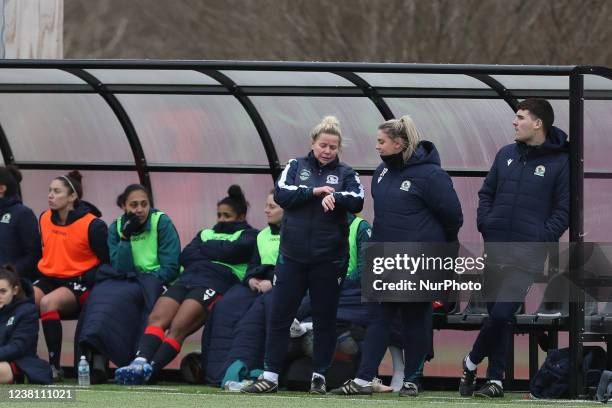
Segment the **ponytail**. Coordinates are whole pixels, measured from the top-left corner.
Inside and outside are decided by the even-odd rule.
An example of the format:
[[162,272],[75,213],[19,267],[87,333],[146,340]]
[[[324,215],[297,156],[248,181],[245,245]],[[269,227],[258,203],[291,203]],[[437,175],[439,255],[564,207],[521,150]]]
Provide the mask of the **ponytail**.
[[412,119],[409,115],[405,115],[398,119],[391,119],[381,124],[378,128],[394,140],[401,139],[403,147],[403,157],[405,162],[411,157],[422,138]]

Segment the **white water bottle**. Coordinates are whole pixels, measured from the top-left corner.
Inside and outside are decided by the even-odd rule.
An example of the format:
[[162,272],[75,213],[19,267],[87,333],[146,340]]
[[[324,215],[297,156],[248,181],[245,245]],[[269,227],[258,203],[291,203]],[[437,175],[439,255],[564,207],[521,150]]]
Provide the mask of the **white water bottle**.
[[79,362],[78,367],[78,382],[79,386],[89,386],[90,384],[90,370],[89,365],[84,355],[82,355]]

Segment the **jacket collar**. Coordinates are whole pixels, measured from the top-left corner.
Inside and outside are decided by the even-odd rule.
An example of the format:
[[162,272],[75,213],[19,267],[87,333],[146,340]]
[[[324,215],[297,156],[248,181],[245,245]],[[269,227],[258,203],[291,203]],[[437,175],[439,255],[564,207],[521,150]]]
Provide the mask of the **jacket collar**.
[[217,233],[233,234],[234,233],[241,230],[253,228],[245,221],[236,221],[234,222],[219,222],[213,226],[213,230]]
[[[74,210],[70,211],[67,216],[66,223],[63,225],[67,226],[75,222],[85,216],[86,214],[91,213],[97,217],[101,217],[101,212],[92,204],[86,201],[79,200]],[[59,225],[59,215],[57,211],[52,210],[51,220],[55,225]]]
[[11,207],[16,204],[21,203],[21,200],[19,196],[13,195],[14,196],[4,197],[0,198],[0,209],[3,209]]
[[276,235],[280,234],[280,224],[268,224],[270,228],[271,232],[274,235]]
[[314,167],[320,169],[327,168],[331,169],[335,169],[338,166],[339,162],[339,158],[338,156],[332,161],[324,166],[320,164],[318,160],[316,159],[312,150],[308,153],[307,158],[308,162]]

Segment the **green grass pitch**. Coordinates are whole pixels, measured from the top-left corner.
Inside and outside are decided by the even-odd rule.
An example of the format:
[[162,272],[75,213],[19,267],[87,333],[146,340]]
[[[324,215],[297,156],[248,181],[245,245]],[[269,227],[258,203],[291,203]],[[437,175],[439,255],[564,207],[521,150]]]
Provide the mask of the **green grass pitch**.
[[0,386],[0,406],[23,407],[60,407],[69,408],[76,407],[103,408],[120,407],[133,408],[148,407],[183,408],[192,407],[237,408],[241,407],[264,408],[317,408],[321,407],[340,408],[361,408],[370,407],[383,408],[392,407],[396,408],[407,407],[413,408],[458,407],[515,407],[526,408],[539,407],[564,408],[602,406],[594,402],[559,400],[554,401],[530,400],[525,398],[526,393],[508,393],[504,399],[487,400],[471,398],[459,398],[455,392],[424,392],[416,398],[400,398],[395,394],[376,394],[372,396],[350,397],[330,396],[312,396],[306,393],[292,392],[281,392],[270,395],[248,395],[232,392],[227,392],[207,386],[193,386],[173,384],[150,386],[129,387],[108,384],[81,388],[76,387],[76,401],[51,402],[47,401],[8,401],[8,389],[29,388],[24,385],[8,385]]

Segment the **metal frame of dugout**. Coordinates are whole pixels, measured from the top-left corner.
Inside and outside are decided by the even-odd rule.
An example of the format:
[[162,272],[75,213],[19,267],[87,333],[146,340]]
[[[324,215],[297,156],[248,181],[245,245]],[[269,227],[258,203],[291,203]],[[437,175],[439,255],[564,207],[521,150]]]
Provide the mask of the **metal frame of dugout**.
[[[6,164],[15,164],[21,168],[34,170],[69,169],[117,171],[136,171],[141,183],[151,189],[149,172],[233,173],[268,174],[274,179],[280,174],[281,166],[274,144],[264,121],[249,97],[258,95],[275,96],[365,96],[374,104],[384,119],[392,119],[393,113],[383,98],[387,96],[419,98],[482,98],[503,100],[515,111],[519,99],[530,97],[569,100],[571,183],[570,223],[569,234],[570,242],[582,243],[584,235],[584,178],[612,179],[612,172],[584,172],[584,99],[612,100],[612,90],[584,90],[584,75],[593,75],[612,80],[612,69],[606,67],[584,66],[445,65],[427,64],[381,63],[284,62],[228,61],[97,60],[0,60],[0,68],[37,69],[56,69],[65,71],[83,80],[84,84],[0,84],[0,93],[87,93],[100,95],[109,106],[121,125],[134,157],[134,164],[104,164],[21,162],[15,160],[9,141],[0,124],[0,151]],[[128,114],[116,96],[123,93],[138,94],[202,94],[232,95],[237,99],[252,121],[264,148],[269,166],[149,165],[137,132]],[[325,72],[335,74],[354,84],[356,88],[347,88],[324,86],[239,86],[220,70]],[[104,84],[86,69],[190,70],[200,72],[213,78],[222,85],[180,85],[128,84],[118,85]],[[465,74],[487,85],[485,89],[424,88],[397,88],[377,89],[355,73]],[[570,303],[568,326],[571,355],[571,396],[577,397],[583,381],[580,371],[583,342],[609,340],[611,333],[586,333],[584,321],[584,293],[574,293],[574,298],[580,301]],[[491,75],[569,77],[569,90],[524,89],[511,91]],[[447,169],[451,176],[472,177],[484,177],[487,171]],[[570,268],[583,264],[579,251],[570,257]],[[361,174],[372,175],[374,170],[356,168]]]

